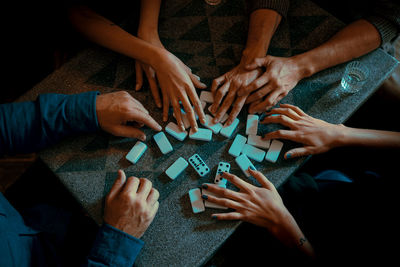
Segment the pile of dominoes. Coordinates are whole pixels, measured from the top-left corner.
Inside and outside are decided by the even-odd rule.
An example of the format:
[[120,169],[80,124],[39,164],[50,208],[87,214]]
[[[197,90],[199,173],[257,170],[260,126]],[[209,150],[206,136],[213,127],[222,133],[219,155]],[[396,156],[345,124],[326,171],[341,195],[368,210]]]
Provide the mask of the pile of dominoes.
[[[247,137],[237,134],[234,139],[228,152],[231,156],[235,157],[235,161],[246,176],[250,176],[248,169],[250,166],[255,169],[250,159],[261,162],[265,159],[270,162],[275,163],[283,146],[283,142],[276,140],[262,140],[262,137],[257,135],[259,119],[258,115],[249,114],[247,117],[246,130]],[[226,113],[218,124],[212,124],[213,117],[206,113],[206,123],[202,125],[207,128],[199,128],[195,134],[190,129],[189,136],[190,139],[205,141],[212,141],[212,134],[220,134],[228,138],[230,138],[239,124],[239,119],[236,118],[230,126],[221,124],[227,120],[228,116]],[[175,180],[187,167],[190,164],[201,177],[209,173],[210,169],[198,154],[195,154],[188,159],[189,163],[183,158],[179,157],[165,172],[170,179]],[[206,207],[210,208],[225,209],[227,208],[213,203],[202,199],[201,194],[214,195],[205,189],[195,188],[189,191],[189,196],[193,212],[198,213],[205,211]],[[188,135],[187,129],[191,126],[184,110],[182,108],[182,117],[186,131],[180,130],[177,124],[173,122],[169,122],[165,128],[165,132],[180,141],[184,141]],[[138,141],[126,156],[127,160],[135,165],[147,149],[147,145],[140,141]],[[166,154],[172,152],[173,148],[163,130],[153,136],[153,137],[162,154]],[[230,164],[225,162],[219,162],[218,169],[213,183],[226,188],[226,179],[221,178],[221,173],[230,171]],[[207,91],[201,91],[200,98],[203,110],[208,103],[213,103],[213,97],[211,92]]]

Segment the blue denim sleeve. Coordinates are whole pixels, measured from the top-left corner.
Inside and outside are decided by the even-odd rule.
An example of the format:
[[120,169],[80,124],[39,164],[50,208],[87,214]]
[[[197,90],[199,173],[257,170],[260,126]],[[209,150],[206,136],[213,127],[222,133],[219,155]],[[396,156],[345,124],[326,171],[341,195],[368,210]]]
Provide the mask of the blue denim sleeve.
[[81,133],[96,132],[99,128],[96,112],[96,98],[99,92],[86,92],[84,93],[71,95],[55,94],[45,94],[38,96],[37,101],[6,104],[0,105],[0,155],[20,153],[28,153],[37,151],[45,147],[56,143],[64,137]]
[[133,266],[134,263],[144,244],[144,242],[113,227],[107,224],[103,224],[100,228],[93,246],[84,266],[93,267],[113,266],[117,267],[122,266]]

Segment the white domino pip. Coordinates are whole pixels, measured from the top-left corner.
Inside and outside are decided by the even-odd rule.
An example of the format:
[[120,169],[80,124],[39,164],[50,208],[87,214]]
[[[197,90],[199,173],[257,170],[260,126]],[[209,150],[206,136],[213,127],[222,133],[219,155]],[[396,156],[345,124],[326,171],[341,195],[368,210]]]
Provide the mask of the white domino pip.
[[205,211],[205,208],[203,200],[201,196],[201,190],[198,188],[194,188],[196,189],[191,189],[189,192],[189,196],[192,208],[193,213],[200,213]]
[[270,145],[270,140],[263,140],[261,136],[255,135],[248,135],[247,143],[250,145],[254,146],[259,148],[268,149]]
[[227,180],[221,177],[223,172],[228,172],[229,174],[230,168],[230,164],[226,162],[220,162],[218,165],[218,167],[214,181],[214,183],[219,185],[223,187],[225,187],[227,182]]
[[169,122],[165,128],[165,131],[169,134],[175,138],[180,141],[183,141],[186,137],[188,133],[185,131],[180,130],[180,128],[175,123],[171,122]]
[[211,130],[214,134],[218,134],[222,128],[223,127],[221,123],[212,124],[214,123],[212,123],[213,117],[212,117],[208,114],[206,114],[205,119],[206,120],[204,126]]
[[251,162],[245,154],[242,154],[235,159],[235,160],[238,165],[242,171],[246,176],[246,177],[250,177],[250,172],[249,174],[248,168],[251,166],[255,169],[254,165]]
[[209,168],[204,161],[198,154],[195,154],[189,158],[189,162],[198,174],[202,177],[206,175],[206,174],[210,172],[210,170]]
[[239,119],[235,118],[235,119],[230,126],[226,125],[226,122],[225,124],[222,129],[221,128],[220,134],[228,138],[230,138],[231,137],[233,133],[236,129],[239,123]]
[[246,131],[246,135],[257,135],[258,128],[259,116],[257,115],[250,114],[247,116]]
[[212,139],[212,131],[208,129],[200,128],[199,127],[197,132],[192,131],[194,130],[192,128],[189,133],[189,138],[191,139],[205,141],[211,141]]
[[162,154],[166,154],[174,150],[171,144],[164,133],[165,132],[159,132],[153,136],[153,140],[154,139]]
[[254,160],[258,162],[262,162],[266,154],[266,152],[258,148],[248,144],[244,144],[243,148],[241,153],[247,155],[247,157]]
[[214,101],[212,93],[209,91],[202,90],[200,96],[200,100],[205,102],[208,103],[213,103]]
[[187,168],[188,164],[188,163],[184,158],[180,157],[165,171],[165,172],[167,176],[173,180],[175,179]]
[[132,164],[136,164],[137,162],[141,157],[147,149],[147,145],[140,141],[137,141],[136,143],[126,156],[126,159],[132,163]]
[[[211,202],[207,200],[204,201],[204,205],[206,208],[223,209],[228,209],[227,207]],[[217,198],[220,197],[220,196],[214,193],[209,191],[209,190],[202,188],[202,195],[212,196]],[[221,187],[225,188],[224,186],[218,185]],[[210,184],[205,184],[208,185]]]
[[272,140],[272,141],[269,148],[268,153],[267,151],[265,159],[270,162],[275,163],[277,160],[279,156],[281,150],[283,146],[283,142],[276,140]]
[[228,152],[231,155],[235,157],[239,156],[247,140],[247,138],[239,134],[237,134]]

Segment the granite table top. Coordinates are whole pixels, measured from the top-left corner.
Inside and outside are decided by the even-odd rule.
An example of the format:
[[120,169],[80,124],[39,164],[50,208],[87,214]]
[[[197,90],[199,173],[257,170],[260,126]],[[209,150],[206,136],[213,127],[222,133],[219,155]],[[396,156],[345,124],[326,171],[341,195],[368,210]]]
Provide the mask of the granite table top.
[[[224,161],[231,163],[231,172],[255,184],[254,178],[245,178],[233,158],[227,152],[236,133],[245,134],[246,108],[239,114],[240,123],[233,137],[229,139],[214,134],[211,143],[186,139],[183,143],[166,134],[175,151],[166,155],[162,155],[152,138],[155,132],[145,128],[149,148],[136,165],[131,164],[124,158],[137,140],[126,138],[117,138],[101,132],[94,134],[68,138],[57,145],[40,152],[40,157],[79,201],[93,219],[101,224],[104,198],[116,178],[118,169],[122,169],[129,175],[149,178],[160,193],[160,207],[155,219],[143,237],[145,245],[136,262],[137,266],[194,266],[204,264],[236,229],[240,222],[215,222],[210,216],[215,210],[209,209],[200,214],[192,214],[188,191],[206,182],[212,182],[219,162]],[[210,6],[201,0],[179,1],[165,1],[160,14],[160,36],[165,47],[176,55],[210,86],[213,79],[229,70],[238,64],[246,40],[248,20],[243,0],[224,0],[218,6]],[[105,93],[120,90],[127,90],[145,105],[155,119],[163,126],[162,111],[155,106],[148,88],[135,92],[134,60],[94,45],[80,53],[21,97],[19,101],[34,100],[38,94],[52,92],[69,94],[95,90]],[[368,99],[399,63],[380,48],[358,59],[369,67],[370,77],[360,92],[350,95],[339,94],[341,78],[344,72],[345,64],[328,69],[300,82],[281,102],[296,105],[312,116],[334,123],[343,123]],[[292,1],[288,18],[282,22],[272,40],[268,53],[275,56],[290,56],[313,48],[325,41],[341,28],[344,24],[328,13],[309,1]],[[253,162],[256,168],[261,171],[278,187],[305,162],[306,158],[283,160],[283,153],[297,144],[285,141],[283,151],[275,164],[265,161],[261,163]],[[210,174],[200,178],[190,166],[174,182],[165,175],[165,170],[179,157],[188,158],[195,153],[199,154],[211,169]],[[260,125],[258,135],[263,134],[281,127],[277,125]]]

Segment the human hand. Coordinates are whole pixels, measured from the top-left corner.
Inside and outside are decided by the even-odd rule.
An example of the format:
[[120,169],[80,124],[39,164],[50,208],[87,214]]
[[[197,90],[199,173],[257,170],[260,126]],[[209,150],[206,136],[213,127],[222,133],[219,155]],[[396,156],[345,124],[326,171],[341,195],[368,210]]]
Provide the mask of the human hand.
[[285,206],[281,198],[274,185],[260,172],[249,168],[250,174],[257,179],[261,186],[261,188],[250,184],[232,174],[224,172],[222,177],[226,179],[239,188],[239,192],[220,187],[218,185],[210,184],[205,185],[207,190],[220,197],[208,195],[201,196],[208,201],[236,210],[232,212],[212,214],[212,217],[219,220],[242,220],[268,229],[276,238],[289,247],[294,247],[298,248],[309,256],[314,257],[314,252],[311,245],[304,236],[301,230],[293,217]]
[[[326,152],[332,148],[339,145],[338,141],[342,138],[345,126],[341,124],[331,124],[322,120],[317,119],[310,116],[305,113],[299,108],[295,106],[287,104],[281,104],[279,108],[276,108],[265,114],[267,115],[261,123],[265,124],[272,123],[279,123],[291,129],[287,130],[279,130],[266,134],[263,139],[265,140],[274,139],[287,139],[304,145],[303,147],[295,148],[288,151],[285,154],[285,159]],[[274,116],[267,116],[273,114],[278,114]]]
[[249,95],[245,103],[252,103],[249,107],[249,113],[255,113],[264,112],[276,104],[292,90],[303,77],[299,67],[295,58],[288,58],[267,56],[265,57],[256,59],[251,63],[246,66],[246,69],[251,70],[258,69],[262,67],[266,69],[264,73],[250,84],[248,86],[241,88],[238,92],[238,96]]
[[[117,92],[109,93],[97,96],[96,101],[96,110],[98,122],[101,128],[105,131],[117,136],[136,138],[145,141],[146,137],[143,131],[139,130],[140,127],[146,125],[159,132],[162,128],[149,114],[149,113],[139,101],[134,98],[128,93],[124,91],[119,91]],[[127,125],[128,122],[134,122],[132,126]]]
[[268,229],[274,232],[276,228],[280,227],[284,220],[291,215],[284,205],[280,196],[273,184],[263,175],[260,172],[249,169],[250,174],[258,180],[262,187],[258,187],[250,184],[232,174],[224,172],[222,176],[238,188],[239,192],[224,188],[212,184],[202,185],[209,191],[221,197],[216,197],[209,195],[202,197],[209,201],[235,210],[236,211],[226,213],[212,214],[213,218],[220,220],[242,220]]
[[126,178],[125,173],[121,170],[118,171],[118,176],[106,198],[104,216],[104,221],[108,224],[124,232],[137,238],[140,238],[145,232],[153,220],[157,212],[159,205],[158,199],[159,197],[159,193],[156,189],[152,187],[152,183],[148,180],[144,178],[140,178],[132,177]]
[[[166,50],[162,50],[161,57],[160,59],[154,67],[156,71],[158,82],[163,91],[167,93],[169,100],[172,105],[178,126],[183,130],[185,130],[182,118],[181,110],[179,100],[181,102],[189,120],[190,124],[194,131],[197,131],[198,127],[196,122],[194,109],[198,115],[201,122],[205,124],[205,115],[199,98],[195,89],[195,87],[203,89],[206,88],[206,84],[201,83],[199,77],[191,73],[191,70],[184,63],[171,53]],[[168,111],[169,105],[167,106],[164,102],[163,111],[163,120],[166,121],[168,117]]]
[[[243,62],[228,72],[221,76],[213,80],[212,84],[211,91],[214,97],[214,101],[211,107],[211,113],[215,114],[214,118],[213,123],[218,123],[222,118],[232,104],[232,109],[226,122],[228,126],[233,122],[241,110],[246,101],[247,95],[237,96],[237,92],[242,88],[245,87],[253,81],[260,75],[261,71],[260,69],[246,70],[243,66]],[[221,100],[225,97],[224,101]]]

